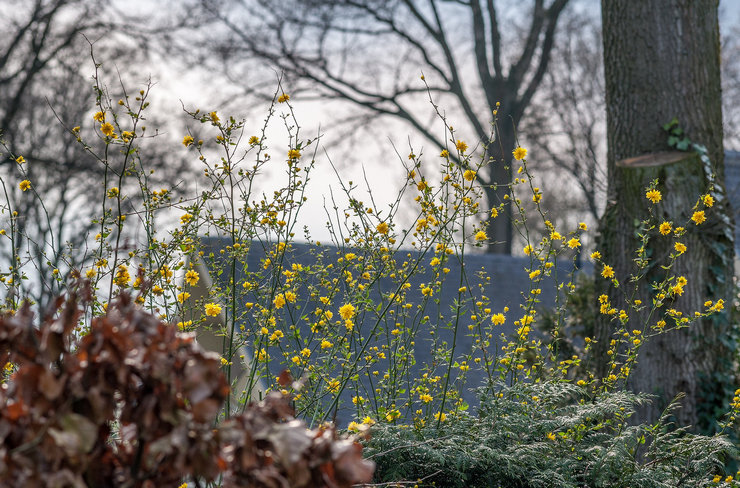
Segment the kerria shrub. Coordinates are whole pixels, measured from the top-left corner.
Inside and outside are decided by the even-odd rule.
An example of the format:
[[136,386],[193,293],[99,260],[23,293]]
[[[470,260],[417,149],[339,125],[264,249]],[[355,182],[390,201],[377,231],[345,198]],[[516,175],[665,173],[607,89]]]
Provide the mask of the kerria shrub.
[[[376,466],[376,484],[458,486],[702,486],[733,483],[722,471],[734,448],[722,435],[702,438],[672,427],[665,416],[654,425],[632,426],[628,420],[636,405],[649,399],[625,392],[624,385],[644,340],[723,309],[722,302],[660,326],[630,323],[630,310],[616,311],[605,297],[598,297],[598,312],[615,319],[614,352],[606,377],[597,377],[582,366],[593,342],[584,338],[581,354],[562,356],[569,298],[577,288],[571,264],[588,226],[559,230],[547,217],[541,192],[527,167],[527,149],[517,146],[509,195],[523,250],[527,286],[517,309],[495,301],[491,269],[469,269],[470,257],[493,240],[484,223],[503,212],[503,205],[486,206],[476,178],[492,164],[503,164],[492,146],[471,148],[439,111],[448,146],[434,149],[431,166],[422,150],[409,147],[396,197],[389,204],[376,202],[370,184],[336,179],[341,192],[326,206],[330,245],[317,242],[299,222],[317,159],[319,137],[305,139],[289,95],[280,84],[263,122],[257,126],[212,110],[186,109],[191,125],[183,136],[181,152],[194,160],[193,187],[177,182],[170,188],[153,187],[147,144],[160,143],[144,125],[150,85],[136,92],[106,88],[97,63],[93,86],[96,108],[68,132],[100,164],[105,177],[98,196],[101,210],[87,239],[89,251],[79,260],[61,242],[31,242],[14,202],[23,199],[45,202],[33,185],[32,159],[5,149],[14,169],[1,178],[6,191],[0,233],[13,265],[0,279],[6,291],[3,309],[5,382],[3,388],[2,473],[34,481],[59,472],[58,486],[98,486],[96,479],[182,483],[191,486],[303,486],[365,482],[370,470],[359,458],[359,441]],[[66,306],[31,312],[30,288],[67,290]],[[194,347],[192,331],[218,337],[220,357],[215,360]],[[559,308],[539,334],[541,298],[548,292]],[[669,302],[680,296],[683,278],[673,276],[657,286]],[[28,248],[54,266],[51,276],[39,276]],[[263,177],[267,169],[283,171],[283,184],[270,188]],[[356,437],[340,441],[326,422],[333,420]],[[595,251],[591,256],[606,279],[613,272]],[[267,146],[274,125],[282,126],[284,136]],[[543,235],[528,230],[533,218],[542,220]],[[285,400],[313,432],[291,418]],[[729,429],[740,405],[737,400],[724,425]],[[682,254],[678,246],[667,269]],[[250,401],[266,399],[260,408]]]

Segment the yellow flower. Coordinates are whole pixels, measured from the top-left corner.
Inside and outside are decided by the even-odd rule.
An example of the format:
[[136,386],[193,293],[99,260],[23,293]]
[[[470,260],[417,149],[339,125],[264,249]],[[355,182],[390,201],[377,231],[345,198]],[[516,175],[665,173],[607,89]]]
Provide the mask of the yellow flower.
[[712,306],[712,310],[715,311],[720,311],[724,309],[724,300],[722,299],[720,299]]
[[546,435],[549,440],[554,441],[556,440],[556,436],[552,432],[548,432]]
[[475,239],[477,242],[484,241],[487,239],[487,235],[486,235],[485,231],[481,230],[475,234]]
[[645,195],[647,199],[651,201],[654,205],[661,201],[662,197],[661,192],[656,189],[652,189],[647,191]]
[[191,296],[190,293],[186,292],[182,292],[177,295],[177,300],[179,303],[183,303]]
[[119,265],[116,276],[114,280],[118,286],[124,286],[129,283],[130,279],[130,275],[126,266],[124,265]]
[[323,339],[320,344],[320,346],[322,349],[331,348],[333,345],[333,343],[332,343],[326,339]]
[[421,288],[421,291],[422,295],[429,297],[431,297],[433,293],[433,291],[431,287],[425,286]]
[[449,151],[446,149],[445,149],[441,151],[440,156],[440,157],[445,158],[447,158],[449,155]]
[[213,123],[217,123],[221,120],[220,119],[218,116],[216,111],[214,111],[210,113],[210,116]]
[[260,143],[260,139],[256,136],[251,136],[248,141],[248,143],[252,146],[256,145]]
[[282,308],[285,305],[286,301],[283,295],[281,294],[280,294],[275,297],[273,301],[273,305],[278,309]]
[[292,160],[301,158],[301,154],[299,150],[297,149],[292,149],[288,151],[288,158]]
[[590,256],[592,260],[596,260],[601,259],[601,253],[598,251],[593,251]]
[[388,223],[384,222],[380,222],[376,227],[377,232],[384,235],[388,233],[389,229]]
[[289,100],[290,100],[290,95],[286,93],[282,93],[278,98],[278,102],[281,103],[283,103]]
[[112,199],[112,198],[116,198],[119,194],[119,190],[117,187],[113,187],[107,191],[107,198]]
[[177,322],[176,326],[181,330],[184,330],[189,327],[192,326],[192,320],[188,320],[190,321],[184,321]]
[[24,157],[23,156],[19,156],[16,158],[16,162],[19,164],[24,164],[26,161]]
[[186,135],[183,140],[182,143],[185,147],[191,146],[194,140],[192,136],[190,135]]
[[707,194],[703,196],[702,199],[703,202],[706,207],[712,207],[714,203],[714,199],[711,195]]
[[502,325],[504,324],[506,319],[505,318],[504,314],[500,313],[499,313],[492,315],[491,320],[491,322],[495,325]]
[[105,119],[105,115],[104,112],[100,111],[96,112],[93,117],[95,121],[102,123],[103,123]]
[[557,240],[561,240],[562,238],[561,234],[559,232],[555,231],[552,231],[550,235],[550,239],[554,241]]
[[498,210],[494,208],[495,209],[491,209],[491,218],[496,218],[498,215]]
[[103,123],[100,127],[101,132],[108,137],[115,137],[114,129],[113,125],[107,122]]
[[527,155],[527,149],[524,148],[520,146],[513,150],[513,155],[516,160],[519,161],[523,160]]
[[529,255],[531,254],[533,250],[532,246],[528,244],[523,249],[523,251],[525,255]]
[[587,224],[584,222],[580,222],[579,225],[579,229],[584,231],[588,230]]
[[199,274],[197,271],[191,269],[191,270],[187,271],[185,275],[185,280],[190,286],[194,286],[198,283],[199,279]]
[[579,239],[575,238],[572,238],[567,242],[569,248],[574,249],[581,246]]
[[306,358],[310,357],[311,353],[311,350],[307,348],[303,348],[300,353],[301,355],[302,356]]
[[679,254],[683,254],[686,250],[687,249],[685,245],[684,244],[680,242],[676,242],[674,245],[674,248]]
[[467,150],[468,146],[467,145],[464,141],[460,140],[457,140],[455,145],[457,150],[462,153],[463,153]]
[[159,285],[155,285],[152,289],[152,291],[155,295],[159,296],[163,294],[164,293],[164,289]]
[[444,422],[446,419],[446,414],[442,412],[438,412],[434,414],[435,421],[436,420],[440,420],[438,421]]
[[601,274],[602,277],[607,278],[611,278],[614,276],[614,272],[612,267],[608,265],[604,265]]
[[205,306],[205,311],[206,315],[215,317],[219,315],[221,311],[221,306],[215,303],[210,302],[212,303],[207,303]]
[[470,170],[466,170],[463,175],[463,178],[468,181],[473,181],[476,175],[476,174],[474,171]]
[[27,179],[20,182],[19,185],[20,190],[24,191],[24,192],[31,188],[31,184],[29,180],[28,181]]
[[339,312],[340,316],[345,320],[349,320],[350,319],[354,316],[355,312],[355,307],[351,304],[346,304],[341,307],[340,306]]
[[670,233],[672,229],[672,226],[670,222],[662,222],[659,227],[659,231],[662,235],[666,235]]
[[701,211],[695,211],[690,219],[696,224],[694,225],[698,225],[702,223],[706,220],[705,213],[703,210]]

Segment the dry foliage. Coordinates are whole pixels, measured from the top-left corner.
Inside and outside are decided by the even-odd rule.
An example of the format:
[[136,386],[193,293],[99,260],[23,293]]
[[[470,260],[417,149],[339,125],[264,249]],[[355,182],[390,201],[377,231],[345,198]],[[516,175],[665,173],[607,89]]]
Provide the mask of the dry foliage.
[[216,425],[216,420],[229,390],[218,356],[203,351],[196,343],[194,334],[184,334],[138,307],[127,293],[114,300],[106,315],[92,320],[89,332],[79,337],[74,331],[82,322],[91,291],[83,285],[65,299],[59,298],[37,327],[28,304],[15,314],[0,317],[0,364],[13,363],[15,371],[0,389],[0,486],[97,487],[139,487],[176,486],[184,479],[213,480],[220,476],[224,487],[249,486],[279,487],[308,486],[345,487],[371,479],[374,465],[362,459],[361,448],[353,439],[338,439],[333,427],[309,430],[294,415],[286,398],[277,393],[258,404],[250,405],[242,415]]

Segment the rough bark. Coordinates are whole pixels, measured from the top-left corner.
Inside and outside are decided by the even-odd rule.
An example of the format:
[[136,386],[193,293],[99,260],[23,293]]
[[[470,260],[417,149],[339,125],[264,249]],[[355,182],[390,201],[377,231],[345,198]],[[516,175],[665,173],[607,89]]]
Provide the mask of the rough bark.
[[[626,0],[602,0],[608,143],[608,204],[600,225],[600,249],[606,262],[613,267],[621,285],[619,290],[606,283],[601,284],[617,308],[627,308],[623,299],[630,275],[635,273],[636,225],[653,210],[658,219],[684,225],[700,195],[707,191],[713,172],[716,192],[720,198],[724,184],[719,51],[718,0],[646,0],[638,2]],[[632,389],[658,395],[657,402],[639,412],[636,421],[654,420],[670,400],[680,393],[686,393],[676,416],[680,424],[707,428],[722,396],[709,393],[723,373],[730,376],[727,347],[722,343],[729,331],[727,315],[721,315],[651,339],[643,345],[629,385]],[[733,244],[726,201],[707,210],[708,221],[698,226],[688,222],[687,233],[681,240],[689,249],[668,273],[689,279],[683,295],[649,316],[654,294],[647,283],[664,278],[666,271],[660,267],[667,262],[674,239],[654,233],[648,245],[651,267],[637,297],[649,306],[633,316],[630,327],[651,327],[670,306],[687,314],[704,309],[703,301],[722,299],[731,304]],[[706,146],[711,166],[707,167],[695,153],[687,153],[687,158],[659,159],[636,164],[625,159],[668,150],[667,134],[661,127],[675,117],[691,141]],[[664,200],[655,206],[645,198],[645,187],[656,178]],[[613,324],[601,324],[599,334],[602,353],[614,328]]]

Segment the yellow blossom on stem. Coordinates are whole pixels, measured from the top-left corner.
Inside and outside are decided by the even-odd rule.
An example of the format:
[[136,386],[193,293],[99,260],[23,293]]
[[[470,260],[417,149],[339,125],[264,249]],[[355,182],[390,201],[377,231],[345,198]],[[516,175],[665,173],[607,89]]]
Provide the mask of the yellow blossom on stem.
[[105,120],[105,116],[104,112],[100,111],[98,111],[93,115],[93,119],[98,122],[103,123]]
[[449,157],[449,151],[446,149],[445,149],[441,151],[440,156],[440,157],[445,158]]
[[205,306],[205,311],[206,315],[210,316],[214,316],[214,317],[219,315],[221,311],[221,306],[215,303],[210,302],[212,303],[207,303]]
[[460,140],[457,140],[455,145],[457,150],[462,153],[463,153],[467,150],[468,146],[467,145],[464,141]]
[[189,135],[184,136],[182,143],[185,147],[187,147],[193,144],[194,140],[194,139],[191,135],[187,134]]
[[377,232],[384,235],[388,233],[389,229],[388,223],[384,222],[380,222],[376,227]]
[[100,130],[105,136],[115,138],[114,126],[107,122],[105,123],[104,123],[100,126]]
[[24,192],[31,188],[31,183],[28,179],[21,181],[19,184],[19,189]]
[[281,103],[283,103],[289,101],[290,99],[290,95],[286,93],[282,93],[278,98],[278,102]]
[[24,164],[26,161],[24,157],[22,156],[18,156],[15,161],[19,164]]
[[478,242],[485,241],[487,238],[485,231],[481,230],[475,234],[475,240]]
[[514,149],[512,153],[514,157],[517,161],[520,161],[527,157],[527,149],[524,148],[520,146],[518,146],[518,147]]
[[194,270],[190,270],[186,272],[185,276],[185,280],[190,286],[194,286],[198,283],[199,279],[199,273]]
[[596,260],[601,259],[601,253],[598,251],[593,251],[590,256],[592,260]]
[[292,149],[288,151],[288,158],[292,160],[299,159],[301,156],[301,154],[299,150],[297,149]]
[[661,201],[662,197],[661,192],[656,189],[652,189],[647,191],[645,195],[647,199],[651,201],[654,205]]
[[601,276],[605,278],[610,278],[614,277],[614,272],[612,267],[608,265],[604,265],[602,270],[601,272]]
[[705,213],[702,209],[702,211],[695,211],[692,216],[691,219],[695,224],[696,225],[703,223],[706,219]]
[[498,313],[493,315],[492,314],[491,321],[494,325],[502,325],[504,324],[506,319],[503,313]]
[[674,245],[674,249],[680,254],[682,254],[687,250],[686,246],[682,243],[680,242],[676,242]]
[[666,221],[666,222],[661,223],[659,227],[659,232],[663,235],[667,235],[671,232],[672,228],[672,227],[671,223]]
[[569,248],[574,249],[581,246],[579,239],[575,238],[572,238],[567,242]]
[[707,207],[712,207],[714,203],[714,199],[711,195],[707,194],[703,196],[702,199],[703,204]]
[[339,313],[342,318],[342,319],[347,320],[352,319],[355,313],[355,307],[351,304],[346,304],[339,308]]

